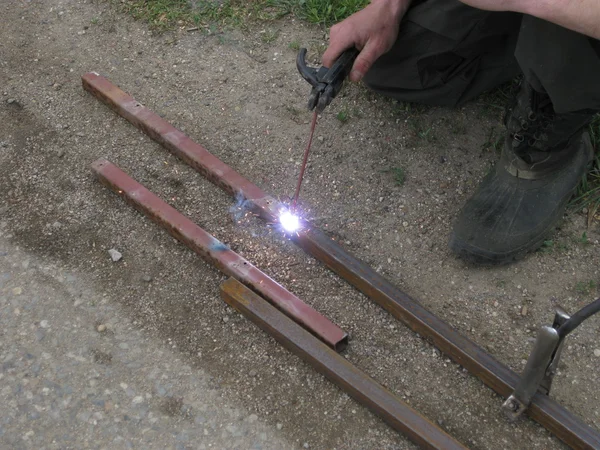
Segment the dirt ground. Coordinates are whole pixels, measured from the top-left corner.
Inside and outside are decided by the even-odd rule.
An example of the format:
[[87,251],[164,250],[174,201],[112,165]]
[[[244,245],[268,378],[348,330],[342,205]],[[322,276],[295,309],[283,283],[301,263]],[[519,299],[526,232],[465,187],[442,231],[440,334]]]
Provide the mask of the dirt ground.
[[[477,449],[545,449],[564,448],[549,432],[528,419],[509,425],[500,411],[502,399],[279,234],[255,220],[232,221],[235,204],[230,198],[81,89],[81,74],[98,71],[179,128],[266,191],[281,197],[292,196],[310,119],[305,107],[309,88],[296,72],[292,41],[310,47],[312,56],[325,37],[324,30],[290,19],[245,33],[231,31],[212,35],[184,30],[158,35],[100,1],[62,0],[7,0],[0,7],[0,316],[3,326],[0,350],[3,404],[15,403],[0,413],[0,446],[7,448],[219,448],[406,449],[412,445],[219,300],[220,274],[101,186],[88,169],[96,158],[107,157],[346,330],[352,336],[347,357],[469,447]],[[538,326],[549,323],[557,303],[572,312],[597,296],[600,235],[597,222],[588,227],[584,213],[569,213],[547,247],[513,266],[490,269],[471,268],[452,257],[446,245],[453,218],[498,156],[493,144],[501,133],[500,110],[482,99],[459,109],[405,107],[351,85],[320,118],[301,200],[308,216],[320,227],[326,227],[353,253],[517,372],[522,370]],[[60,420],[43,407],[35,420],[23,410],[32,400],[22,390],[12,358],[40,358],[40,368],[28,386],[34,399],[53,376],[44,355],[54,352],[57,358],[74,353],[83,363],[67,368],[63,378],[83,381],[91,370],[107,391],[126,390],[115,374],[127,371],[130,385],[147,386],[148,404],[133,423],[103,403],[101,415],[73,413],[88,404],[88,386],[73,384],[79,403],[65,404]],[[600,430],[600,319],[594,318],[569,337],[551,395],[593,427]],[[171,379],[168,395],[152,382],[158,371],[184,373]],[[84,307],[76,322],[87,339],[77,339],[64,325]],[[139,347],[138,362],[132,365],[127,350]],[[114,264],[107,251],[114,248],[124,256]],[[404,170],[404,184],[396,183],[395,167]],[[23,298],[37,298],[29,307],[18,306]],[[54,339],[36,339],[38,331],[53,334]],[[73,280],[68,292],[55,287]],[[348,114],[345,123],[336,118],[340,111]],[[107,331],[125,341],[107,338]],[[202,382],[188,381],[195,374]]]

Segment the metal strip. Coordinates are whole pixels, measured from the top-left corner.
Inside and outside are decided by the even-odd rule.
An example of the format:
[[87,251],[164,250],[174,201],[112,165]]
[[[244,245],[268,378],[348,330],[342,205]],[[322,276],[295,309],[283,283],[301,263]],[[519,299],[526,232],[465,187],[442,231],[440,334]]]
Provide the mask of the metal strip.
[[[331,269],[417,333],[433,342],[437,347],[503,397],[507,398],[517,385],[518,375],[426,309],[415,300],[394,286],[370,267],[347,252],[337,243],[318,230],[305,223],[302,231],[294,239],[295,243]],[[134,99],[104,78],[96,74],[88,73],[82,77],[83,87],[154,139],[228,192],[240,192],[256,206],[256,212],[266,219],[274,221],[279,207],[272,198],[228,167],[224,173],[215,162],[216,158],[200,145],[196,144],[157,115],[137,103]],[[539,394],[534,397],[528,413],[534,419],[571,447],[578,449],[600,449],[600,433],[587,425],[551,398]],[[177,136],[177,142],[168,136]]]
[[347,346],[348,338],[345,332],[322,315],[225,245],[129,176],[116,166],[105,159],[100,159],[92,164],[92,168],[100,181],[170,233],[174,237],[218,268],[224,273],[237,279],[261,294],[292,318],[337,351],[341,351]]
[[234,279],[230,279],[221,284],[221,294],[224,301],[240,312],[290,351],[298,356],[352,397],[380,417],[398,432],[402,433],[415,443],[426,449],[465,449],[465,447],[445,432],[362,371],[338,354],[328,348],[300,327],[279,312],[259,296]]

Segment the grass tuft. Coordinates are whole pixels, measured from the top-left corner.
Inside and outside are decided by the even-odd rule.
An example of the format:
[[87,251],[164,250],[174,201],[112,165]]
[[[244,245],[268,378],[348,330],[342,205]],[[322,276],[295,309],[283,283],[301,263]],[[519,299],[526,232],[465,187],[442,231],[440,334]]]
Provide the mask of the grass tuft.
[[391,169],[394,175],[394,179],[396,183],[398,186],[402,186],[405,182],[406,176],[404,169],[400,167],[395,167]]
[[336,117],[340,122],[345,123],[349,120],[349,114],[347,110],[343,110],[339,111]]
[[587,209],[588,219],[588,226],[590,226],[594,220],[598,220],[600,215],[600,115],[596,115],[589,127],[589,132],[595,155],[592,166],[587,175],[581,182],[577,190],[575,197],[571,200],[570,207],[576,211]]
[[575,291],[579,294],[584,295],[588,295],[596,291],[597,287],[597,283],[593,280],[588,280],[590,281],[579,281],[575,286]]
[[328,26],[344,19],[359,10],[365,7],[369,2],[368,0],[297,0],[298,7],[297,12],[300,17],[312,23],[319,23]]
[[187,26],[192,25],[209,29],[211,25],[226,26],[234,26],[240,28],[246,28],[251,23],[272,21],[292,13],[298,17],[313,23],[319,23],[327,26],[342,20],[367,5],[369,0],[212,0],[109,0],[112,4],[121,8],[135,18],[150,23],[157,31],[164,31],[179,26]]

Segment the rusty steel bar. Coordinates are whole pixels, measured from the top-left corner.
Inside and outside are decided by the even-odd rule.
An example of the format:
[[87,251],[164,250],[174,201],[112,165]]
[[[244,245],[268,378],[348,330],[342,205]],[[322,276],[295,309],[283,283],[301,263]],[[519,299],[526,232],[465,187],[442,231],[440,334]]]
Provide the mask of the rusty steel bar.
[[218,268],[227,275],[235,278],[254,289],[288,315],[337,351],[341,351],[347,346],[348,338],[344,331],[257,268],[161,199],[125,173],[119,168],[105,159],[100,159],[92,164],[92,168],[100,181],[170,233],[174,237]]
[[142,105],[129,95],[111,83],[105,78],[95,73],[87,73],[82,78],[82,84],[84,88],[113,109],[152,138],[195,169],[211,181],[232,195],[240,195],[247,199],[253,207],[253,212],[270,221],[275,220],[282,206],[274,199],[206,150],[152,111]]
[[446,450],[466,448],[436,425],[408,405],[391,392],[348,361],[342,356],[333,351],[270,305],[266,301],[233,278],[231,278],[221,284],[221,295],[224,301],[237,310],[290,351],[295,354],[364,406],[380,417],[398,432],[402,433],[415,443],[426,449],[441,449]]
[[[460,364],[500,395],[506,398],[512,393],[520,377],[505,365],[501,363],[472,341],[462,335],[392,284],[367,265],[347,252],[336,242],[308,223],[303,223],[302,231],[292,238],[296,244],[323,263],[414,331],[427,339],[456,362]],[[255,207],[255,212],[270,221],[275,221],[281,206],[271,197],[220,161],[201,146],[190,139],[163,119],[138,103],[130,96],[99,75],[88,72],[82,79],[84,88],[169,150],[189,164],[216,184],[231,193],[242,193]],[[551,398],[538,394],[534,398],[527,414],[546,428],[571,447],[578,449],[600,449],[600,433],[587,425]]]

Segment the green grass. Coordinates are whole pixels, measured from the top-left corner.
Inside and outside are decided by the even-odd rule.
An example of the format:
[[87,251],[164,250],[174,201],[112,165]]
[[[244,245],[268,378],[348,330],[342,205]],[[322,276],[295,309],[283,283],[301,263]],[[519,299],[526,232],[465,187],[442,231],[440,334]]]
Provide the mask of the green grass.
[[597,283],[592,280],[590,280],[585,282],[583,281],[578,282],[575,286],[575,291],[579,294],[584,295],[588,295],[596,291],[597,287]]
[[279,31],[275,29],[268,29],[263,31],[265,32],[261,32],[261,41],[267,44],[275,41],[279,35]]
[[179,26],[196,26],[208,31],[211,24],[221,26],[232,26],[244,28],[253,23],[275,20],[289,14],[293,14],[302,19],[327,26],[342,20],[367,5],[369,0],[221,0],[108,0],[114,5],[122,9],[137,19],[146,21],[156,29],[162,31]]
[[564,242],[561,241],[557,242],[553,240],[545,240],[538,250],[538,252],[545,254],[556,252],[564,252],[569,250],[569,246]]
[[382,169],[379,171],[382,173],[391,173],[394,181],[397,186],[402,186],[404,183],[406,179],[406,173],[404,169],[398,166],[394,167],[393,167]]
[[600,209],[600,115],[596,115],[589,128],[590,137],[595,150],[595,156],[590,170],[585,178],[581,182],[574,197],[569,206],[576,211],[581,211],[587,208],[588,214],[588,226],[590,226]]
[[299,6],[298,13],[300,17],[313,23],[321,23],[325,25],[330,25],[340,21],[369,4],[369,0],[300,0],[296,2]]
[[406,177],[406,175],[404,169],[400,167],[395,167],[391,169],[394,176],[394,180],[396,184],[400,186],[404,184]]
[[349,114],[347,110],[343,110],[339,111],[336,117],[340,122],[345,123],[349,120]]

